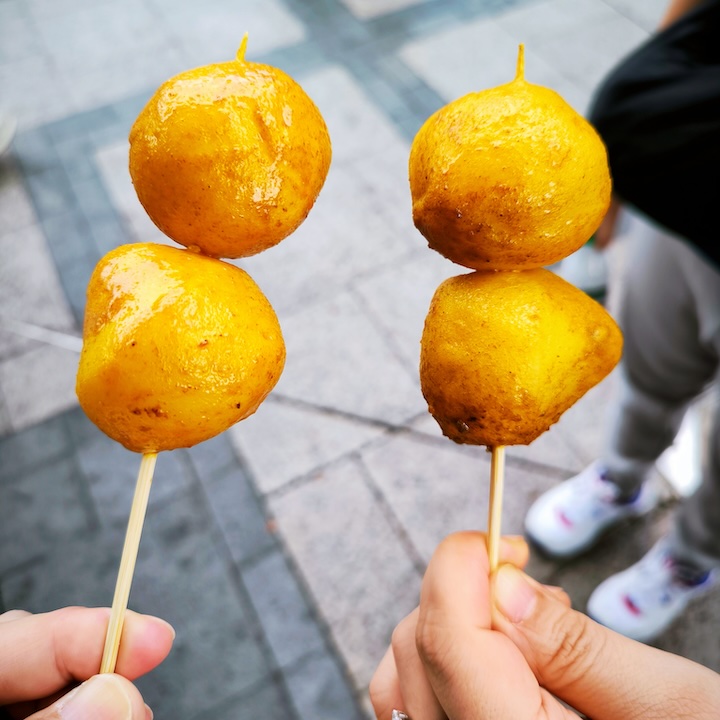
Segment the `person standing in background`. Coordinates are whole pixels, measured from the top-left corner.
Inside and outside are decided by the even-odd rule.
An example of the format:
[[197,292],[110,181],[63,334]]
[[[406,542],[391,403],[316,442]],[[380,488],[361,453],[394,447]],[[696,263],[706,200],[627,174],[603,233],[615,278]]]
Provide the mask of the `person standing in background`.
[[[600,459],[576,476],[540,496],[527,513],[525,527],[528,538],[548,555],[572,558],[593,547],[610,528],[625,518],[642,515],[655,506],[656,498],[645,481],[654,463],[673,442],[688,406],[716,380],[720,359],[720,244],[714,214],[718,190],[717,169],[720,158],[720,0],[675,0],[668,9],[659,31],[613,70],[596,93],[589,117],[607,146],[614,189],[612,205],[594,239],[601,248],[610,242],[623,205],[636,215],[622,240],[627,243],[624,280],[617,286],[617,317],[625,338],[619,390],[607,420],[604,449]],[[716,410],[709,436],[701,486],[677,508],[672,529],[636,564],[600,584],[589,600],[588,613],[603,624],[637,640],[651,641],[671,625],[693,598],[715,586],[720,562],[720,410]]]

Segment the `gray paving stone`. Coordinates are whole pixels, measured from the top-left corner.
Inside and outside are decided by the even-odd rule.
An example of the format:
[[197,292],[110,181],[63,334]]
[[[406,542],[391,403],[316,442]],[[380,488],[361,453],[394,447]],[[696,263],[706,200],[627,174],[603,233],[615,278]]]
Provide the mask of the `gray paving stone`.
[[8,608],[24,609],[34,613],[47,612],[65,606],[107,607],[111,604],[118,571],[118,549],[122,542],[122,534],[110,538],[96,526],[85,529],[82,534],[71,534],[52,531],[51,541],[44,547],[36,544],[34,538],[27,537],[25,541],[41,552],[32,562],[17,566],[14,570],[3,574],[2,583],[3,598]]
[[93,220],[91,224],[91,231],[94,242],[94,248],[97,254],[98,259],[117,247],[133,240],[119,217],[113,212],[109,212]]
[[311,408],[297,407],[280,402],[275,402],[270,397],[255,414],[229,430],[233,442],[252,469],[254,481],[262,493],[270,493],[297,478],[360,447],[381,433],[382,429],[371,424],[357,422],[347,418]]
[[71,69],[65,70],[67,77],[72,78],[71,91],[78,110],[88,110],[104,104],[112,103],[127,96],[158,87],[167,79],[187,68],[180,52],[172,42],[158,37],[152,44],[125,51],[104,63],[83,67],[81,71]]
[[234,581],[232,572],[217,544],[218,536],[206,505],[197,492],[177,494],[171,501],[149,513],[146,521],[131,598],[131,607],[162,616],[175,626],[177,635],[171,657],[153,674],[151,686],[142,686],[145,697],[154,709],[156,718],[166,719],[195,716],[209,708],[257,686],[268,679],[272,669],[259,639],[258,628]]
[[260,718],[264,720],[287,720],[293,715],[281,686],[276,682],[272,683],[266,682],[261,685],[259,689],[254,689],[246,693],[234,697],[195,716],[192,720],[256,720]]
[[148,87],[148,88],[138,93],[128,97],[122,98],[113,104],[114,111],[118,119],[118,127],[122,129],[121,137],[127,138],[131,127],[137,117],[154,92],[155,88]]
[[609,404],[615,392],[616,380],[619,369],[617,369],[604,380],[592,389],[561,416],[556,428],[576,456],[586,465],[599,457],[603,448],[605,422]]
[[276,0],[247,0],[241,4],[227,0],[213,0],[202,5],[191,2],[170,2],[166,0],[157,0],[156,5],[161,9],[163,22],[180,42],[184,60],[188,68],[215,62],[229,61],[234,59],[244,32],[250,36],[246,58],[251,61],[257,61],[257,56],[276,48],[301,42],[305,39],[305,28],[285,6]]
[[608,3],[598,3],[591,0],[544,0],[539,2],[525,4],[518,8],[512,8],[496,17],[498,25],[528,44],[533,45],[550,37],[558,38],[577,31],[582,26],[617,18],[617,14]]
[[437,252],[420,249],[399,266],[395,265],[358,280],[355,285],[376,324],[382,328],[386,336],[409,370],[418,378],[419,369],[420,343],[425,320],[433,294],[441,282],[447,278],[461,273],[460,268],[441,257]]
[[[406,536],[424,562],[428,562],[437,544],[450,533],[462,530],[486,530],[489,502],[490,457],[484,448],[465,448],[446,442],[424,441],[416,436],[398,435],[363,452],[362,456],[379,491],[391,508]],[[561,478],[526,470],[507,463],[501,532],[505,534],[522,534],[525,512],[531,501]]]
[[335,642],[347,665],[358,691],[365,688],[385,650],[395,624],[415,607],[421,577],[403,548],[395,529],[386,516],[384,508],[366,484],[360,467],[352,461],[343,461],[299,486],[271,500],[270,508],[276,519],[279,532],[299,568],[320,612],[328,624]]
[[0,438],[12,432],[12,427],[9,415],[6,408],[5,400],[0,392]]
[[18,132],[13,140],[12,151],[24,177],[35,173],[42,172],[58,164],[58,156],[52,139],[45,128],[41,127]]
[[[307,219],[293,235],[271,250],[245,260],[240,263],[255,279],[281,315],[338,292],[353,278],[398,260],[413,249],[410,212],[398,212],[398,207],[409,207],[409,192],[407,184],[407,146],[398,133],[347,73],[332,67],[304,78],[303,85],[319,106],[328,124],[333,146],[333,161],[325,185]],[[336,103],[336,97],[343,97],[343,103]],[[133,210],[127,210],[133,223]],[[140,217],[138,224],[148,222]]]
[[49,167],[42,172],[33,173],[27,177],[27,184],[37,215],[43,218],[47,218],[67,213],[75,208],[77,202],[64,171],[61,166]]
[[65,8],[64,12],[55,13],[52,17],[37,17],[37,30],[53,62],[65,72],[71,71],[78,79],[89,65],[102,66],[122,55],[154,45],[159,39],[168,41],[167,31],[163,25],[159,25],[147,4],[141,0],[129,0],[121,5],[110,3],[101,3],[95,6],[83,4]]
[[588,455],[579,452],[568,440],[561,428],[553,426],[529,445],[507,446],[506,451],[507,457],[517,458],[540,464],[549,468],[554,468],[569,474],[576,474],[588,464],[584,459]]
[[0,85],[3,89],[3,105],[11,109],[18,120],[19,131],[24,131],[70,114],[78,109],[72,97],[68,83],[50,58],[43,54],[26,57],[0,64]]
[[73,312],[78,326],[82,325],[86,300],[86,291],[89,280],[98,259],[81,256],[72,261],[63,260],[63,265],[56,257],[56,262],[60,265],[61,275],[61,280],[67,301]]
[[114,207],[122,220],[127,241],[140,242],[159,242],[165,244],[174,244],[165,236],[161,232],[150,219],[138,199],[131,180],[128,167],[128,158],[129,146],[128,141],[124,138],[97,150],[95,157],[106,190],[110,196]]
[[22,183],[21,177],[14,163],[4,160],[0,161],[0,238],[9,232],[15,231],[35,223],[36,219],[29,197]]
[[27,0],[28,8],[37,23],[48,22],[52,22],[59,16],[85,8],[90,7],[96,7],[110,4],[114,0]]
[[[330,67],[303,79],[302,85],[320,109],[327,124],[333,144],[333,162],[338,163],[342,161],[367,157],[370,153],[379,155],[385,150],[391,151],[398,146],[402,146],[402,142],[396,130],[382,114],[361,86],[355,82],[345,70],[337,66]],[[342,103],[336,101],[342,96]]]
[[66,288],[66,275],[68,271],[87,260],[93,250],[93,239],[89,224],[78,209],[71,210],[61,214],[42,218],[41,225],[48,247],[57,267],[61,281]]
[[352,297],[344,294],[288,318],[283,323],[288,359],[283,375],[276,387],[278,394],[319,406],[331,408],[363,417],[397,424],[421,411],[424,403],[415,382],[393,355],[376,329]]
[[71,438],[60,416],[50,420],[42,425],[35,426],[0,439],[0,479],[4,484],[20,477],[29,471],[41,468],[46,464],[51,464],[61,457],[69,455],[72,451]]
[[[237,263],[252,276],[270,300],[281,318],[342,291],[353,278],[399,261],[413,248],[408,234],[396,231],[397,219],[387,222],[392,204],[391,198],[382,198],[377,188],[359,174],[357,166],[339,163],[332,166],[324,188],[304,224],[275,248]],[[394,153],[379,161],[376,168],[379,178],[386,173],[396,177],[405,173],[406,158]],[[338,206],[343,208],[342,214],[337,212]]]
[[525,57],[525,76],[529,81],[550,87],[558,92],[576,109],[583,110],[587,103],[588,95],[584,84],[575,82],[564,74],[562,62],[554,63],[540,52],[540,48],[525,39],[522,30],[515,30],[508,22],[507,27],[500,24],[502,18],[482,18],[458,27],[454,27],[436,35],[407,44],[400,52],[400,56],[434,89],[448,102],[469,93],[482,90],[509,82],[514,77],[519,43],[526,42]]
[[[595,88],[606,74],[617,61],[646,39],[648,33],[623,15],[591,2],[571,3],[566,0],[555,0],[568,22],[539,37],[533,44],[537,53],[570,80],[584,88]],[[536,27],[540,21],[530,21]]]
[[202,480],[208,501],[226,544],[229,553],[235,563],[240,564],[267,552],[277,545],[272,526],[269,526],[263,509],[248,479],[240,468],[234,466],[210,478]]
[[88,133],[95,132],[99,129],[117,124],[118,118],[112,106],[101,106],[88,111],[74,114],[48,124],[46,128],[49,135],[55,143],[56,147],[64,142],[86,138]]
[[[58,419],[66,430],[67,436],[69,439],[69,446],[75,451],[80,447],[86,444],[94,442],[98,439],[107,437],[90,420],[86,415],[82,409],[78,406],[77,408],[64,412]],[[49,423],[45,422],[42,427],[46,427]]]
[[118,125],[95,128],[88,133],[88,137],[92,144],[94,151],[106,146],[106,145],[118,142],[119,139],[127,137],[131,126],[130,124],[126,127],[119,123]]
[[[31,224],[0,235],[0,328],[3,326],[3,318],[30,323],[41,327],[75,333],[75,322],[62,290],[56,269],[51,259],[43,233],[37,225]],[[20,352],[36,347],[35,343],[15,333],[0,329],[0,359],[0,363]]]
[[77,354],[67,350],[48,346],[40,346],[8,359],[0,364],[0,387],[13,428],[17,431],[42,421],[76,405],[75,381],[78,359]]
[[299,661],[314,651],[325,651],[324,639],[307,600],[302,593],[282,551],[278,548],[272,552],[249,564],[242,570],[242,578],[272,651],[279,666],[284,668]]
[[85,217],[92,223],[106,221],[108,217],[112,218],[114,212],[110,197],[105,187],[98,177],[80,178],[73,177],[69,179],[69,184],[72,189]]
[[230,470],[236,467],[238,460],[234,452],[228,433],[223,433],[190,448],[186,451],[199,477],[204,480],[208,480],[220,475],[225,475]]
[[410,7],[429,0],[340,0],[357,18],[364,20],[370,19]]
[[43,466],[36,470],[14,475],[12,482],[0,486],[0,572],[4,573],[50,551],[59,538],[70,538],[83,535],[96,524],[84,485],[74,462],[68,458],[60,458],[51,464]]
[[[129,451],[105,435],[99,435],[76,448],[78,463],[87,480],[99,516],[105,524],[124,527],[127,523],[141,460],[140,454]],[[149,508],[164,504],[172,497],[187,490],[195,480],[183,459],[183,451],[159,453],[149,500]]]
[[[308,38],[304,42],[294,45],[280,47],[264,53],[255,59],[266,64],[282,69],[287,72],[298,82],[303,85],[306,77],[326,66],[328,61],[328,56],[324,51],[320,43],[314,38]],[[309,10],[306,4],[300,7]]]
[[607,4],[614,8],[621,14],[623,14],[649,33],[655,30],[668,7],[668,3],[663,0],[649,0],[648,2],[636,3],[631,0],[606,0]]
[[314,720],[318,718],[345,718],[349,720],[364,720],[365,716],[361,712],[347,687],[347,682],[333,659],[325,653],[315,651],[307,656],[286,674],[285,678],[292,698],[293,705],[299,717],[308,720]]

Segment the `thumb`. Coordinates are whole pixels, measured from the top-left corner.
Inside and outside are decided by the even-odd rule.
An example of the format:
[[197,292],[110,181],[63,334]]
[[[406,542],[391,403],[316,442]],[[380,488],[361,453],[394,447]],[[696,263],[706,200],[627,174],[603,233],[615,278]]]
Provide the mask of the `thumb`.
[[152,711],[145,704],[140,693],[132,683],[119,675],[103,674],[92,677],[48,707],[30,716],[27,720],[152,720]]
[[[628,639],[596,623],[585,615],[570,608],[554,593],[511,566],[504,564],[495,575],[492,614],[493,628],[505,634],[521,652],[541,686],[583,713],[599,720],[610,720],[655,717],[649,710],[676,706],[679,700],[685,705],[675,718],[699,717],[685,714],[688,710],[695,712],[701,709],[710,694],[717,700],[720,687],[714,673],[690,661]],[[689,708],[693,695],[702,707]]]

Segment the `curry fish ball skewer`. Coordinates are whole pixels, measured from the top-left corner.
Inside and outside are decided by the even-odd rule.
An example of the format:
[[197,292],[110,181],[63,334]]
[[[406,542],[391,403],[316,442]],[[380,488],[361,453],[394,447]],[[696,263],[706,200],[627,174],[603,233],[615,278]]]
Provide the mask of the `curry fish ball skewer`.
[[285,362],[285,348],[278,320],[269,302],[248,274],[233,265],[186,250],[146,243],[123,245],[107,254],[97,265],[89,282],[81,353],[76,386],[78,398],[86,414],[106,434],[130,450],[143,454],[125,540],[102,662],[102,672],[114,671],[157,453],[164,450],[189,447],[216,435],[253,413],[278,381]]
[[101,260],[91,279],[77,386],[79,400],[89,417],[112,438],[142,455],[102,661],[102,673],[114,670],[157,453],[202,442],[253,413],[280,377],[286,356],[282,336],[272,307],[246,272],[211,258],[236,258],[255,254],[280,242],[304,221],[325,182],[331,158],[331,143],[323,117],[298,83],[277,68],[246,61],[247,33],[234,61],[205,66],[179,74],[162,85],[139,114],[130,132],[130,173],[139,199],[152,220],[167,236],[194,252],[143,244],[121,247]]
[[505,272],[477,271],[447,279],[436,289],[426,318],[421,343],[420,370],[421,388],[430,411],[446,437],[460,444],[484,445],[492,450],[492,479],[489,539],[496,552],[502,494],[503,448],[508,445],[529,444],[558,421],[562,414],[615,367],[622,351],[622,336],[616,323],[600,304],[555,274],[544,269]]
[[[599,225],[609,205],[611,184],[605,148],[596,131],[555,92],[524,80],[524,47],[520,45],[515,79],[504,85],[461,97],[438,110],[422,126],[411,145],[409,173],[414,223],[431,247],[458,264],[481,271],[495,271],[495,275],[522,277],[550,291],[548,276],[527,274],[564,258],[584,244]],[[421,354],[421,383],[430,408],[446,435],[459,442],[486,444],[492,454],[488,541],[491,570],[497,566],[504,473],[504,446],[532,442],[528,435],[501,432],[501,428],[535,426],[542,433],[559,415],[549,422],[540,408],[519,408],[516,401],[533,398],[535,379],[528,377],[532,391],[516,380],[529,367],[540,371],[550,358],[543,338],[537,338],[538,346],[518,347],[509,358],[507,339],[502,333],[484,339],[485,366],[502,366],[507,373],[484,386],[479,397],[494,407],[501,396],[500,411],[490,411],[499,432],[482,435],[476,427],[485,410],[478,406],[472,414],[464,412],[476,389],[457,387],[447,393],[456,409],[442,408],[441,387],[447,379],[457,386],[476,370],[471,363],[472,349],[465,346],[467,328],[454,327],[459,334],[436,346],[430,338],[438,332],[433,311],[456,292],[467,294],[466,280],[439,290],[426,323]],[[579,384],[557,404],[564,411],[618,362],[603,357],[599,365],[606,369],[583,390]],[[465,355],[465,362],[453,368],[450,361],[437,376],[434,359],[449,360]],[[619,352],[619,330],[607,331],[605,318],[596,326],[611,334],[610,347]],[[501,290],[485,277],[479,283],[486,300],[485,285]],[[523,307],[515,319],[532,320]],[[552,311],[563,314],[563,307]]]

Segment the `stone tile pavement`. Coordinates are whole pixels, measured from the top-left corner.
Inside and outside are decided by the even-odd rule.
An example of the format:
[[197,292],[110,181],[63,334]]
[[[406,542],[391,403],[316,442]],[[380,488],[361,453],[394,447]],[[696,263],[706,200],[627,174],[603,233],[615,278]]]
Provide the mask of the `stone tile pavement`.
[[[512,78],[518,41],[526,44],[527,78],[556,88],[582,113],[602,73],[651,31],[665,3],[622,0],[229,0],[0,0],[0,107],[16,114],[21,123],[11,151],[0,160],[0,591],[4,606],[40,611],[69,604],[109,604],[139,458],[114,444],[91,425],[76,404],[74,379],[87,280],[98,258],[121,242],[166,241],[139,206],[127,172],[127,134],[135,116],[160,81],[188,67],[233,57],[242,34],[249,30],[248,58],[280,66],[301,82],[326,117],[333,141],[334,160],[325,188],[305,224],[278,247],[242,262],[278,311],[288,349],[286,370],[276,389],[256,414],[223,435],[194,448],[162,454],[159,459],[130,604],[139,611],[158,613],[175,624],[179,636],[168,662],[139,683],[159,718],[348,718],[369,716],[366,687],[394,626],[415,604],[423,569],[437,542],[452,530],[485,527],[489,462],[483,449],[457,447],[440,436],[420,394],[417,373],[420,331],[432,292],[441,280],[461,270],[428,250],[411,221],[406,165],[410,142],[423,120],[445,101]],[[582,468],[599,451],[601,414],[612,391],[612,377],[590,393],[532,446],[508,449],[504,530],[518,533],[528,504],[545,489]],[[599,579],[637,559],[665,526],[678,493],[658,476],[668,500],[651,518],[616,532],[585,560],[558,564],[533,556],[530,569],[538,579],[565,586],[580,608]],[[720,670],[720,650],[714,638],[720,615],[716,600],[708,595],[657,644]]]

